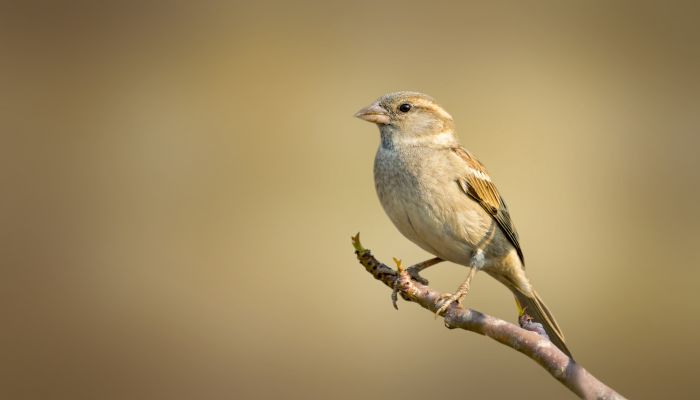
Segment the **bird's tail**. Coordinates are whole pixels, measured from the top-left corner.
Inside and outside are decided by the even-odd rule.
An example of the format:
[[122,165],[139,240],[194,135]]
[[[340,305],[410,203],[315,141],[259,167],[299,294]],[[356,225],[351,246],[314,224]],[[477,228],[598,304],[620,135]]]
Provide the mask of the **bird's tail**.
[[568,356],[573,359],[572,355],[565,343],[564,336],[556,321],[553,316],[539,296],[533,289],[529,295],[516,289],[513,292],[519,307],[522,310],[528,315],[533,318],[536,323],[541,323],[550,339],[552,343]]

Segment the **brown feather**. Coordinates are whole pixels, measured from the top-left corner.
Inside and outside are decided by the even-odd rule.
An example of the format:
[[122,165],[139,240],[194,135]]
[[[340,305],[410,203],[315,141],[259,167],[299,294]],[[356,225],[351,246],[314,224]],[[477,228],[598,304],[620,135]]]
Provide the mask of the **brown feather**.
[[464,178],[459,181],[460,186],[464,192],[478,202],[488,213],[492,215],[515,248],[524,267],[524,256],[519,243],[519,237],[511,219],[505,202],[492,182],[484,166],[465,149],[460,146],[451,148],[455,153],[467,163],[468,167],[466,172]]

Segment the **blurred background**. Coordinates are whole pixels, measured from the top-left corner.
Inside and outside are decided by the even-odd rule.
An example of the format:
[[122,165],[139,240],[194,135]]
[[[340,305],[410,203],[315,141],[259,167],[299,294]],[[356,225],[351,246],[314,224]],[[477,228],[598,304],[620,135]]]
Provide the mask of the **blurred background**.
[[[0,397],[6,399],[223,399],[548,398],[572,398],[569,392],[529,359],[480,335],[447,329],[428,312],[404,301],[394,311],[387,288],[371,278],[355,260],[349,237],[361,230],[364,244],[386,263],[395,255],[410,264],[429,257],[392,227],[374,195],[372,166],[379,130],[351,115],[387,91],[418,90],[434,96],[455,118],[461,142],[489,167],[510,207],[521,238],[531,280],[556,315],[578,362],[630,399],[691,398],[696,393],[700,304],[698,300],[700,203],[700,44],[699,9],[690,2],[305,2],[142,2],[138,4],[78,2],[3,4],[0,14],[0,182],[2,189],[0,204]],[[517,313],[510,292],[486,275],[478,275],[466,303],[472,308],[513,321]],[[437,289],[452,292],[465,277],[465,268],[443,263],[425,274]]]

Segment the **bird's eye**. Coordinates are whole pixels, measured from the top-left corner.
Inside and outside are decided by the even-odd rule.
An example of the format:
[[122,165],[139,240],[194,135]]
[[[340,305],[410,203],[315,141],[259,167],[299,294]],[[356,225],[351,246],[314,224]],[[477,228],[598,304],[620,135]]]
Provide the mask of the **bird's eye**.
[[407,113],[412,107],[411,105],[407,103],[404,103],[399,106],[399,111],[404,112],[402,113]]

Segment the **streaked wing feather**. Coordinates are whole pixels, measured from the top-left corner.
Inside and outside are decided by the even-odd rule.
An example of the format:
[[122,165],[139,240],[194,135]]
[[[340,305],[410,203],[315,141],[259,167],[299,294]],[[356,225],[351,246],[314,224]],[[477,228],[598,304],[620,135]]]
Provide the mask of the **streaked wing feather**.
[[464,192],[478,202],[496,221],[514,246],[524,266],[524,257],[520,246],[517,232],[513,224],[505,202],[492,182],[483,165],[466,150],[461,147],[454,147],[452,150],[467,163],[467,170],[465,173],[464,178],[459,181],[460,186]]

